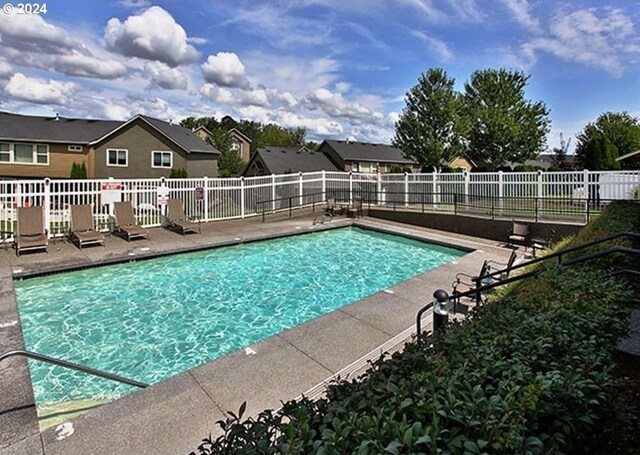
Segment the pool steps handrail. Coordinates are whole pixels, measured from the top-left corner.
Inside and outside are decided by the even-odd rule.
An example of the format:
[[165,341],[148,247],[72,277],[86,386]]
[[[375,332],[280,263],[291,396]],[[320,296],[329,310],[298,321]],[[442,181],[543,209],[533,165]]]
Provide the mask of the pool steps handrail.
[[64,360],[25,350],[13,350],[0,355],[0,362],[8,358],[16,356],[21,356],[67,368],[82,372],[88,374],[111,380],[125,384],[141,388],[145,388],[150,385],[114,374],[98,370],[77,364]]

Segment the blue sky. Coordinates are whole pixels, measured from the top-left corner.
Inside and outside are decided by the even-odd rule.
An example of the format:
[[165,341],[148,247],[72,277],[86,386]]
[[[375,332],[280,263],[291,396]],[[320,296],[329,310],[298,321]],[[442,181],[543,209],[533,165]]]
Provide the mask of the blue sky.
[[559,132],[570,138],[604,111],[626,111],[640,117],[640,3],[631,1],[439,0],[350,0],[246,1],[56,0],[46,2],[47,14],[24,15],[0,13],[0,109],[22,113],[121,119],[140,113],[177,121],[187,116],[224,115],[277,123],[286,127],[305,126],[313,139],[353,137],[360,141],[390,142],[394,122],[404,107],[403,96],[421,74],[431,67],[443,67],[455,80],[460,91],[474,70],[501,67],[521,70],[531,75],[526,97],[544,101],[551,111],[552,129],[547,141],[550,148],[559,144]]

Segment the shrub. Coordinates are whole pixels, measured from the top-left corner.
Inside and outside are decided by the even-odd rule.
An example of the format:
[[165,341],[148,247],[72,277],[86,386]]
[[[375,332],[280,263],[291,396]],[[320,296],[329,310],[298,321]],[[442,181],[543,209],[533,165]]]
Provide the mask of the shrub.
[[[330,454],[471,453],[589,453],[591,438],[613,416],[609,373],[613,364],[611,353],[617,341],[627,330],[625,303],[632,298],[625,284],[604,273],[614,262],[599,261],[561,270],[550,264],[535,280],[523,281],[501,297],[473,312],[465,321],[453,324],[447,333],[430,339],[418,338],[407,344],[403,352],[379,359],[363,377],[349,382],[337,382],[329,387],[326,398],[313,402],[307,399],[287,402],[278,413],[264,411],[255,418],[243,420],[244,406],[219,424],[224,434],[216,439],[206,438],[194,454],[292,454],[315,453]],[[584,229],[569,245],[573,245],[617,231],[637,228],[640,221],[640,205],[631,203],[612,203],[601,217]]]
[[170,174],[169,178],[188,178],[188,173],[186,169],[184,168],[172,168]]

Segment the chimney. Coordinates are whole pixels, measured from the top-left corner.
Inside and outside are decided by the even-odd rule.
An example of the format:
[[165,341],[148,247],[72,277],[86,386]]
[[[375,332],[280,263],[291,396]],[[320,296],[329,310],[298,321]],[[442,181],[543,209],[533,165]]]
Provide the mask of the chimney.
[[169,124],[172,125],[173,125],[173,119],[169,119]]
[[59,121],[60,119],[59,113],[56,112],[54,121]]

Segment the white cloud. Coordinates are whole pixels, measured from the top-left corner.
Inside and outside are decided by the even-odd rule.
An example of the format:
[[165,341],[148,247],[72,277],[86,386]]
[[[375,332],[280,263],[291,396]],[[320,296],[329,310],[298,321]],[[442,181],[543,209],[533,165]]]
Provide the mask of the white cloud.
[[171,15],[161,7],[153,6],[138,15],[131,15],[123,22],[116,18],[111,18],[106,25],[104,36],[108,49],[115,51],[127,56],[136,57],[151,60],[157,60],[165,63],[172,67],[187,63],[191,63],[197,60],[199,56],[198,51],[187,42],[187,36],[183,27],[177,23]]
[[268,92],[269,99],[276,100],[280,102],[289,109],[294,108],[299,105],[299,101],[289,92],[280,92],[276,90],[270,89],[266,91]]
[[58,56],[54,58],[52,66],[56,71],[67,75],[89,77],[105,79],[112,79],[124,76],[128,71],[126,66],[119,62],[114,60],[102,60],[90,55],[85,55],[75,52],[70,54]]
[[434,53],[442,60],[447,61],[453,58],[453,53],[445,42],[422,31],[417,30],[409,29],[409,33],[413,36],[418,38],[427,43],[430,50]]
[[325,88],[320,88],[307,95],[306,99],[306,103],[310,110],[320,109],[330,116],[337,117],[344,117],[352,120],[359,119],[359,120],[370,119],[380,116],[382,114],[375,113],[367,107],[357,102],[349,102],[343,97],[341,93],[334,93]]
[[535,62],[537,53],[546,52],[564,60],[576,62],[602,69],[616,76],[621,76],[628,62],[640,57],[640,38],[635,31],[633,21],[619,9],[608,9],[606,14],[599,16],[596,9],[574,11],[570,13],[558,11],[550,21],[549,34],[534,39],[522,45],[522,50],[526,57]]
[[240,91],[240,96],[239,100],[241,104],[254,106],[269,107],[269,99],[267,93],[264,89],[255,89],[253,90],[244,90]]
[[231,91],[227,89],[218,87],[212,84],[204,84],[200,89],[200,94],[206,98],[212,101],[222,104],[231,104],[235,102],[235,99]]
[[245,67],[235,53],[229,52],[219,52],[215,55],[209,55],[206,62],[201,66],[204,78],[208,82],[214,83],[220,86],[229,87],[247,87],[248,83],[245,76]]
[[0,33],[3,45],[0,52],[16,64],[55,71],[66,75],[108,79],[119,78],[127,73],[127,68],[120,62],[107,58],[97,59],[86,46],[74,39],[62,28],[46,22],[41,16],[33,15],[20,15],[10,21],[0,21]]
[[187,77],[177,68],[171,68],[164,63],[155,61],[145,64],[144,71],[145,75],[149,78],[152,86],[170,90],[174,90],[178,89],[182,90],[186,90],[188,86]]
[[77,88],[72,82],[62,82],[49,79],[47,80],[38,78],[28,77],[21,73],[15,73],[4,87],[5,92],[12,97],[39,104],[65,104],[70,101]]
[[122,7],[131,9],[138,10],[144,9],[152,5],[150,0],[118,0],[118,5],[122,6]]
[[398,112],[392,111],[387,116],[387,118],[391,126],[395,127],[395,124],[398,122],[400,118],[400,114]]
[[0,79],[8,79],[10,75],[12,75],[14,71],[13,67],[8,63],[5,61],[0,61]]
[[532,15],[532,7],[528,0],[502,0],[504,4],[510,11],[517,23],[518,23],[529,30],[536,32],[540,31],[541,27],[540,21]]

